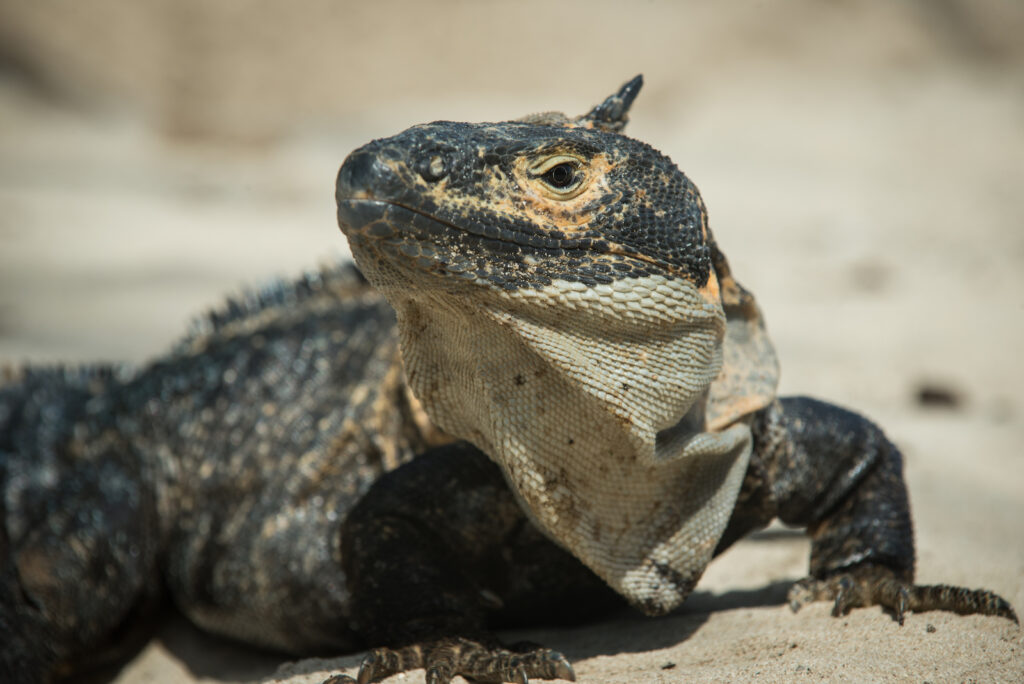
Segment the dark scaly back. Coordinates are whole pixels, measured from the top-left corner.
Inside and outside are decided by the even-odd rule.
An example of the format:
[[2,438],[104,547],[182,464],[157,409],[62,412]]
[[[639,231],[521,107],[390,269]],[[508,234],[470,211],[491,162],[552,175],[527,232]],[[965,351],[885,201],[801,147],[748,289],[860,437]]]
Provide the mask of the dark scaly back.
[[[43,566],[73,569],[77,562],[61,544],[62,530],[81,538],[89,557],[125,569],[118,582],[125,595],[155,586],[156,555],[165,558],[164,576],[178,604],[200,625],[219,633],[285,650],[351,647],[351,633],[343,623],[347,594],[337,561],[337,530],[351,506],[381,473],[399,465],[425,446],[407,399],[397,349],[393,312],[349,264],[325,269],[236,298],[199,321],[169,354],[138,370],[22,370],[0,392],[0,469],[4,478],[4,522],[17,558],[35,557]],[[85,593],[96,597],[98,615],[111,598],[88,578],[68,576],[55,595],[28,576],[26,591],[43,601],[68,634],[101,632],[110,628],[80,619]],[[132,520],[134,516],[104,516],[78,523],[66,511],[116,500],[120,491],[142,528],[114,529],[117,520]],[[92,472],[97,478],[97,502],[79,501],[81,476]],[[126,539],[125,547],[96,551],[109,539]],[[282,580],[298,566],[309,583]],[[124,559],[140,553],[154,562],[131,564]],[[53,538],[30,531],[56,529]]]
[[[167,581],[187,614],[202,627],[251,642],[294,652],[350,646],[351,633],[344,621],[347,591],[337,560],[338,528],[350,508],[380,474],[405,462],[425,446],[409,408],[397,347],[393,312],[350,264],[308,275],[291,285],[275,285],[232,302],[197,325],[169,358],[158,362],[120,392],[118,412],[135,411],[122,427],[150,457],[174,468],[163,473],[160,501],[165,503],[167,563]],[[293,567],[303,568],[295,582]]]

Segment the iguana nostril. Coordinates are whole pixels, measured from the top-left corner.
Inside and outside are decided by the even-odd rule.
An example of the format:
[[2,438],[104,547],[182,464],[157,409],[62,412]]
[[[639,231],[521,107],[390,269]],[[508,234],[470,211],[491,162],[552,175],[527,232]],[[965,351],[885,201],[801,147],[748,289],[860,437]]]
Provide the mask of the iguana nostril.
[[338,199],[359,199],[372,198],[385,199],[399,188],[400,183],[395,173],[378,153],[364,149],[351,153],[341,167],[338,174],[336,193]]
[[365,191],[369,186],[372,177],[373,155],[365,153],[355,152],[348,157],[340,168],[337,184],[339,195],[350,196],[361,191]]

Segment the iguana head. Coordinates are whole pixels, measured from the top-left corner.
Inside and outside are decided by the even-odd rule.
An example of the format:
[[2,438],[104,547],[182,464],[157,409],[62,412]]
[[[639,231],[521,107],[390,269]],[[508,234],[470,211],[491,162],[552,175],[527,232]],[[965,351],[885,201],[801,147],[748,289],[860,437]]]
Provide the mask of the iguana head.
[[375,270],[365,257],[375,252],[382,263],[411,268],[420,287],[490,286],[512,291],[525,288],[540,290],[558,279],[594,286],[629,277],[655,275],[687,279],[700,288],[706,284],[711,267],[703,206],[695,186],[664,156],[646,144],[615,133],[589,115],[573,121],[556,114],[543,114],[512,122],[489,124],[438,122],[413,127],[393,137],[373,142],[350,154],[338,176],[339,216],[365,270]]
[[538,525],[643,610],[653,613],[669,610],[685,598],[708,561],[730,515],[749,453],[749,430],[737,418],[770,402],[774,389],[774,362],[752,299],[735,284],[708,231],[705,208],[695,187],[664,154],[619,132],[641,83],[639,76],[586,115],[572,119],[560,114],[543,114],[503,123],[434,122],[368,144],[349,155],[338,174],[338,219],[364,274],[396,308],[408,381],[434,422],[450,433],[473,442],[501,465],[511,486]]

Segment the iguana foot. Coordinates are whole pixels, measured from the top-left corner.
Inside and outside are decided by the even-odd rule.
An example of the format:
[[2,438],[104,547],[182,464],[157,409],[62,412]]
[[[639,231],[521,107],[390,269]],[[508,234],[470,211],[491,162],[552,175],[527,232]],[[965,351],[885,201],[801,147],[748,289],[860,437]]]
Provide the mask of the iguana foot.
[[879,605],[893,612],[901,626],[908,611],[917,612],[940,610],[966,615],[973,614],[1001,616],[1019,624],[1016,614],[1010,603],[1000,596],[988,590],[965,588],[947,585],[917,585],[898,579],[892,571],[878,566],[864,566],[823,579],[809,577],[796,582],[790,590],[787,599],[792,610],[796,612],[805,604],[815,601],[834,601],[832,615],[836,617],[846,614],[853,608]]
[[454,676],[459,675],[476,682],[495,684],[510,682],[517,684],[528,684],[529,678],[575,680],[575,674],[567,659],[559,652],[532,644],[518,644],[510,648],[490,646],[464,638],[444,638],[436,641],[396,649],[384,648],[373,649],[362,661],[357,680],[343,674],[326,680],[323,684],[345,684],[349,683],[368,684],[398,673],[420,668],[426,669],[426,684],[448,684]]

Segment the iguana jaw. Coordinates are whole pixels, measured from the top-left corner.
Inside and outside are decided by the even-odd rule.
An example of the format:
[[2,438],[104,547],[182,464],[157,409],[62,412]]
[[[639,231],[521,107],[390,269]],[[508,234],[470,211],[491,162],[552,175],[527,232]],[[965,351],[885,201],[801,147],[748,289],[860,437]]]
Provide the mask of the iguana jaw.
[[[489,241],[492,249],[508,252],[530,251],[541,248],[570,254],[590,252],[591,258],[600,259],[602,254],[611,254],[648,265],[652,269],[677,277],[686,277],[676,267],[620,244],[579,239],[561,234],[549,234],[538,240],[537,235],[511,230],[489,232],[477,225],[470,224],[461,226],[400,203],[372,198],[366,191],[354,191],[351,197],[339,196],[337,201],[339,225],[350,240],[377,243],[375,249],[387,251],[391,259],[405,258],[410,266],[440,277],[454,274],[465,280],[474,280],[477,276],[474,263],[455,250],[440,250],[437,244],[462,239],[469,241]],[[493,284],[505,286],[508,280]]]

